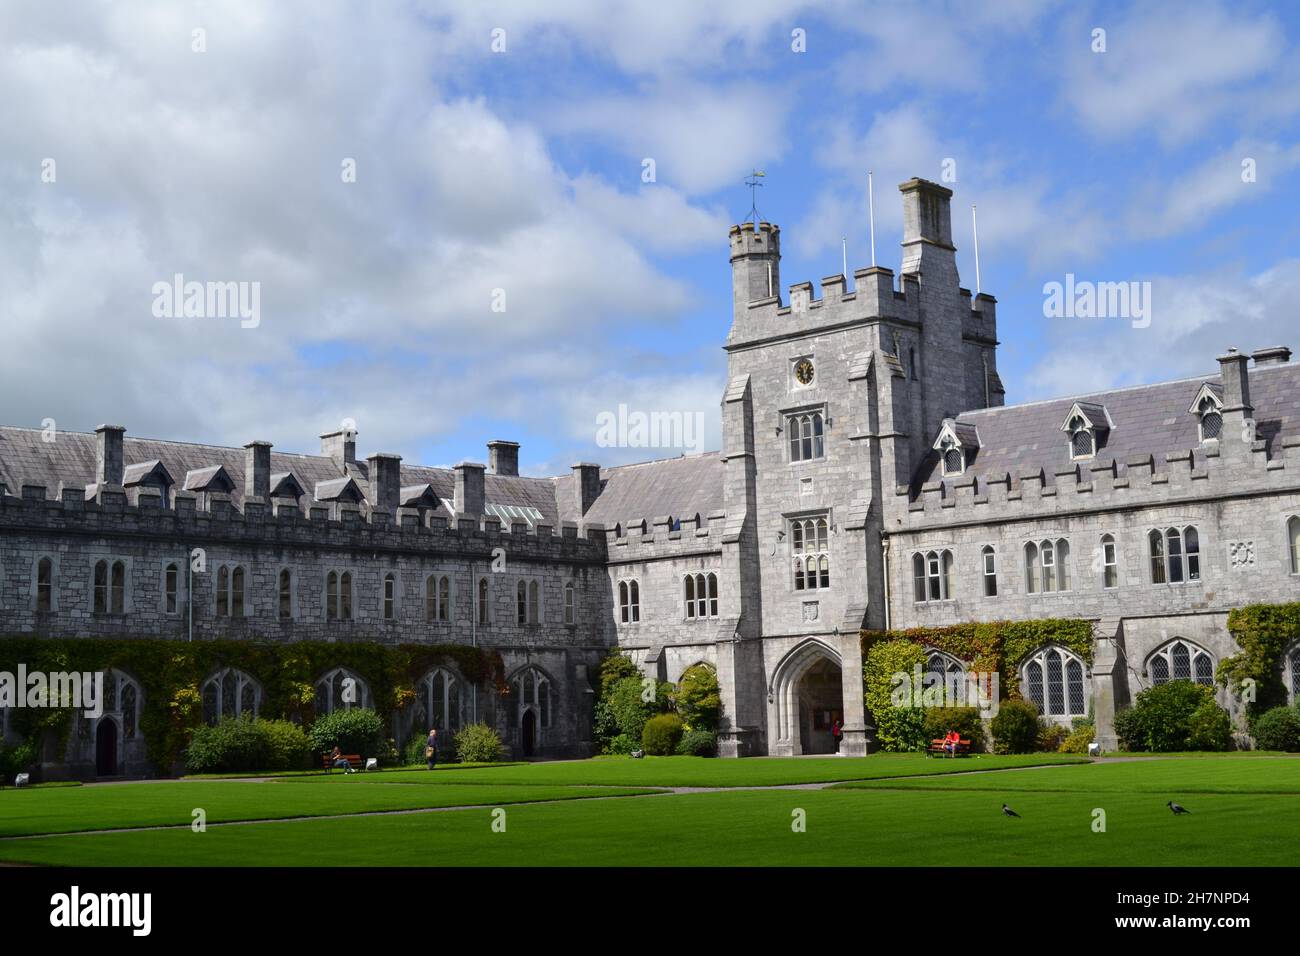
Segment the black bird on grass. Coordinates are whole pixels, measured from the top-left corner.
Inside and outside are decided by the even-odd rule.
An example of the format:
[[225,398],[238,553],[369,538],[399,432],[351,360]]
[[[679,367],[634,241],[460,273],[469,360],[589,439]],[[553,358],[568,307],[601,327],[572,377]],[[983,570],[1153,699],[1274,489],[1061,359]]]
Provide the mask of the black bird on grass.
[[1174,815],[1190,814],[1190,811],[1178,804],[1170,800],[1167,805]]
[[1020,815],[1004,803],[1001,808],[1004,815],[1015,818],[1020,818]]

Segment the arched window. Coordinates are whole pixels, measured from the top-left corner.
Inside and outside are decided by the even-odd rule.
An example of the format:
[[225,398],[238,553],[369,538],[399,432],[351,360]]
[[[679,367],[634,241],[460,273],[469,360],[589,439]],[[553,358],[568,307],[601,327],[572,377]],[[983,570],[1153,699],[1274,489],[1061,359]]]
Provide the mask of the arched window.
[[143,695],[139,683],[132,677],[116,669],[109,669],[104,674],[103,697],[100,708],[103,715],[111,715],[118,718],[124,740],[131,740],[136,738],[139,728],[140,708],[143,701]]
[[1296,643],[1292,648],[1286,659],[1289,667],[1290,675],[1289,685],[1291,700],[1293,704],[1300,702],[1300,643]]
[[1287,523],[1287,536],[1288,540],[1291,574],[1300,574],[1300,516],[1292,516]]
[[794,590],[813,590],[830,588],[828,533],[829,529],[827,517],[792,519],[790,526]]
[[51,558],[43,557],[38,560],[37,566],[36,599],[35,609],[39,612],[51,612],[53,605],[53,563]]
[[1085,420],[1076,415],[1070,422],[1071,459],[1084,459],[1093,457],[1095,453],[1095,436]]
[[1101,553],[1103,569],[1103,587],[1107,589],[1118,587],[1118,575],[1117,552],[1114,537],[1110,534],[1104,534],[1101,538]]
[[429,672],[416,683],[415,690],[416,695],[410,718],[410,730],[423,733],[429,729],[436,729],[440,732],[454,732],[462,726],[464,718],[462,684],[455,674],[444,668],[438,668]]
[[260,686],[251,676],[242,671],[228,667],[210,676],[202,685],[202,695],[204,719],[207,724],[214,724],[223,718],[246,715],[254,718],[259,710],[262,693]]
[[110,596],[111,604],[111,614],[124,614],[125,592],[125,564],[119,560],[112,563],[111,590]]
[[490,623],[489,583],[486,577],[481,577],[478,583],[478,605],[477,609],[478,621],[479,625],[486,625]]
[[983,592],[986,597],[997,596],[996,552],[992,545],[987,545],[982,548],[981,554],[983,583]]
[[1048,646],[1029,656],[1021,666],[1026,697],[1037,705],[1042,715],[1056,720],[1088,716],[1088,702],[1085,690],[1086,669],[1081,659],[1063,647]]
[[217,572],[216,607],[216,615],[221,618],[229,615],[229,568],[223,565],[218,567]]
[[517,673],[511,680],[511,720],[516,726],[526,710],[533,709],[539,728],[547,728],[552,726],[553,719],[552,692],[550,679],[536,667],[530,666]]
[[326,614],[327,620],[338,620],[339,614],[338,573],[334,571],[329,571],[326,577]]
[[950,550],[913,554],[914,597],[916,601],[923,602],[947,600],[950,596],[949,589],[953,564],[953,557]]
[[[940,651],[928,649],[925,670],[925,675],[935,674],[940,675],[940,680],[949,680],[963,677],[965,673],[965,667],[960,661]],[[930,684],[929,679],[925,683]]]
[[108,612],[108,586],[109,574],[107,561],[101,560],[94,565],[93,586],[93,609],[95,614],[104,614]]
[[170,614],[177,614],[178,608],[179,569],[176,563],[170,563],[165,566],[163,583],[164,589],[164,612]]
[[790,450],[790,461],[795,462],[824,458],[824,423],[821,411],[791,415],[787,417],[787,430],[789,434]]
[[540,583],[536,580],[529,581],[528,600],[529,623],[538,625],[541,621]]
[[353,671],[340,667],[327,673],[315,683],[315,708],[317,717],[328,714],[336,710],[369,707],[371,698],[368,683]]
[[245,571],[243,567],[237,566],[232,570],[231,579],[231,617],[244,617],[246,596],[245,587]]
[[1214,684],[1215,661],[1208,651],[1188,641],[1178,639],[1159,649],[1148,659],[1147,666],[1153,685],[1159,685],[1172,680],[1190,680],[1211,688]]
[[286,568],[279,571],[278,578],[278,616],[282,621],[292,618],[292,572]]
[[567,625],[572,625],[576,623],[576,588],[574,582],[569,581],[564,584],[564,623]]
[[914,592],[914,602],[925,602],[927,591],[926,584],[926,564],[924,555],[918,551],[912,557]]
[[521,580],[517,583],[516,595],[517,613],[517,622],[520,626],[526,624],[528,620],[527,613],[527,586],[525,581]]
[[1180,528],[1154,529],[1148,532],[1149,554],[1152,584],[1180,583],[1200,580],[1199,557],[1199,534],[1195,526]]
[[425,587],[425,614],[427,623],[444,623],[450,621],[451,587],[449,577],[432,575],[426,578]]
[[397,585],[396,576],[391,572],[384,574],[383,583],[383,619],[388,620],[396,620]]
[[1066,538],[1026,543],[1025,548],[1026,572],[1026,593],[1065,591],[1071,588],[1070,545]]
[[1199,432],[1201,442],[1217,441],[1220,436],[1222,427],[1222,417],[1219,407],[1212,397],[1207,395],[1199,404],[1197,408],[1199,419]]
[[352,576],[349,571],[345,571],[340,574],[339,585],[339,611],[340,619],[345,620],[352,619],[353,596],[352,591]]
[[1037,544],[1030,542],[1025,545],[1026,593],[1032,594],[1038,592],[1039,557]]
[[627,582],[619,582],[618,589],[619,594],[620,622],[624,624],[630,623],[630,601],[629,588]]
[[632,623],[636,623],[640,620],[639,597],[639,582],[633,579],[629,584],[629,601],[630,619]]
[[942,464],[942,472],[945,477],[961,476],[965,469],[965,452],[951,439],[946,439],[941,446]]
[[684,581],[686,618],[691,619],[718,616],[718,592],[717,575],[713,573],[697,573],[686,575]]

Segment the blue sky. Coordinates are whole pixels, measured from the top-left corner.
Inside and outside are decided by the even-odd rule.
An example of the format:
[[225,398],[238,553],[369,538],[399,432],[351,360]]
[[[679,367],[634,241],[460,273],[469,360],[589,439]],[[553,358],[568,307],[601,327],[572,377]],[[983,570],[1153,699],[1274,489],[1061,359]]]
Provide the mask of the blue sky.
[[[875,170],[878,262],[898,268],[899,182],[914,175],[939,180],[951,160],[955,243],[964,284],[974,287],[969,205],[979,204],[982,287],[999,299],[1000,367],[1009,403],[1211,371],[1224,347],[1295,346],[1300,285],[1300,16],[1293,5],[1005,3],[566,3],[244,4],[209,0],[187,4],[12,4],[0,13],[0,84],[8,91],[0,141],[0,314],[11,341],[0,360],[4,423],[86,430],[110,418],[135,435],[228,443],[268,439],[284,450],[315,451],[317,434],[355,418],[361,452],[392,451],[430,465],[483,459],[488,438],[517,439],[525,471],[554,475],[578,459],[615,463],[681,451],[595,447],[596,415],[624,403],[634,410],[703,412],[706,447],[716,447],[731,303],[726,228],[749,212],[748,170],[766,170],[759,211],[783,228],[783,285],[840,272],[840,236],[848,236],[849,270],[867,265],[866,170]],[[260,282],[262,315],[256,329],[223,319],[161,319],[151,314],[151,286],[180,272],[193,280]],[[1083,280],[1152,282],[1152,324],[1044,318],[1043,286],[1070,273]],[[341,181],[340,163],[356,160],[357,182]],[[656,182],[641,182],[644,159],[654,159]],[[40,178],[47,159],[58,164],[54,183]],[[1255,181],[1242,182],[1242,161],[1254,160]],[[489,307],[496,289],[505,290],[505,312]],[[792,50],[793,30],[804,30],[805,52]]]

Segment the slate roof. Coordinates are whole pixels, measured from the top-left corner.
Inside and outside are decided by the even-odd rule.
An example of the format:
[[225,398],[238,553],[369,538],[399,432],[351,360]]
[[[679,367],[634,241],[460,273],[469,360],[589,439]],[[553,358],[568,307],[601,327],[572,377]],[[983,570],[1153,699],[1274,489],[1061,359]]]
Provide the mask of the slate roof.
[[[712,452],[601,469],[602,492],[584,520],[603,523],[608,529],[640,517],[650,522],[657,517],[692,518],[698,513],[705,522],[711,513],[724,511],[724,468],[720,453]],[[579,520],[574,502],[573,477],[569,475],[554,479],[557,497],[563,520]]]
[[[1167,382],[1119,389],[1051,400],[963,412],[957,418],[978,428],[981,444],[961,479],[944,479],[937,453],[928,454],[914,474],[913,491],[924,484],[943,480],[950,484],[974,475],[980,478],[1010,473],[1014,482],[1025,471],[1041,469],[1051,484],[1056,471],[1070,468],[1069,441],[1059,428],[1074,403],[1104,406],[1115,426],[1100,436],[1095,462],[1115,461],[1122,475],[1130,458],[1150,454],[1162,468],[1165,454],[1199,448],[1198,418],[1187,409],[1204,383],[1222,392],[1219,374]],[[1279,454],[1279,438],[1300,435],[1300,363],[1254,367],[1249,370],[1249,386],[1256,424],[1256,438],[1269,442],[1268,454]]]

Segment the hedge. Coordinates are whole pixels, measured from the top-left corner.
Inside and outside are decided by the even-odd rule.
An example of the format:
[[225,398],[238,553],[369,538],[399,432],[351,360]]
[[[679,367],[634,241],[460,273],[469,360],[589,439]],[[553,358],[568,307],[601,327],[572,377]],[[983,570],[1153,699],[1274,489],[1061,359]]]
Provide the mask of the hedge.
[[1251,718],[1287,702],[1286,689],[1279,675],[1283,655],[1300,631],[1300,603],[1272,605],[1252,605],[1232,610],[1228,617],[1227,628],[1242,650],[1239,654],[1223,658],[1217,668],[1216,679],[1221,686],[1229,687],[1234,694],[1241,695],[1245,680],[1255,681],[1255,699],[1247,702],[1246,713]]
[[[347,667],[368,682],[375,709],[386,717],[414,702],[414,681],[438,665],[450,665],[472,684],[491,684],[502,696],[508,692],[502,659],[497,652],[461,645],[388,645],[366,642],[333,643],[309,641],[280,644],[227,640],[191,642],[153,639],[49,639],[21,636],[0,638],[0,671],[15,672],[20,661],[29,671],[69,671],[92,672],[118,668],[138,680],[143,691],[139,725],[149,761],[161,772],[168,772],[180,760],[194,730],[202,724],[201,682],[213,673],[229,666],[253,675],[263,688],[258,717],[288,719],[308,726],[314,718],[315,681],[332,668]],[[56,734],[61,753],[72,729],[72,709],[13,708],[10,726],[31,741],[48,729]]]

